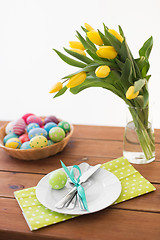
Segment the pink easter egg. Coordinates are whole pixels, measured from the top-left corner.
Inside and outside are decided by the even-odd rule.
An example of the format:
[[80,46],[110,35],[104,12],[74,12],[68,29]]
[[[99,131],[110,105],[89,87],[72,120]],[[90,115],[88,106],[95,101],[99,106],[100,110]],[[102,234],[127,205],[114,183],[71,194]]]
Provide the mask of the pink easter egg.
[[27,118],[32,115],[35,115],[31,113],[28,113],[24,115],[23,114],[22,118],[25,122],[26,123]]
[[32,115],[28,117],[26,121],[28,123],[26,124],[34,123],[38,123],[40,127],[43,125],[43,122],[41,118],[35,115]]
[[20,135],[24,133],[25,132],[25,128],[26,126],[25,121],[21,118],[17,120],[16,120],[13,127],[13,130],[15,134]]
[[22,134],[19,138],[22,143],[29,141],[30,141],[29,136],[28,138],[28,134],[24,133],[26,134]]
[[46,117],[44,121],[44,125],[50,122],[53,122],[57,124],[59,123],[58,119],[54,116],[50,116]]

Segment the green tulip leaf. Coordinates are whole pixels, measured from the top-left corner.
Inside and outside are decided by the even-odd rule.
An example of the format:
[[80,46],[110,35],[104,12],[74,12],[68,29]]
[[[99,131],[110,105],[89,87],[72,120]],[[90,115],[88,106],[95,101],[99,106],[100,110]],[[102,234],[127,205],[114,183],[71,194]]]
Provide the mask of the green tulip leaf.
[[128,104],[130,104],[130,103],[126,98],[124,94],[125,93],[123,93],[112,84],[103,80],[100,79],[96,77],[88,76],[87,76],[86,80],[81,84],[75,87],[70,89],[70,92],[74,94],[77,94],[85,89],[89,88],[90,87],[101,87],[111,91],[115,94],[121,98]]
[[146,79],[139,79],[139,80],[134,82],[134,93],[135,93],[141,90],[146,83]]
[[86,72],[91,72],[96,70],[96,68],[100,65],[98,64],[91,64],[81,69],[80,70],[66,76],[61,79],[66,79],[70,78],[75,75],[83,71]]
[[66,92],[67,88],[65,85],[53,98],[55,98],[62,95]]
[[86,33],[88,32],[88,30],[82,26],[81,25],[82,30]]
[[147,59],[146,62],[146,63],[142,69],[141,74],[142,72],[142,77],[145,78],[150,67],[150,65]]
[[97,50],[97,49],[94,43],[90,41],[90,40],[86,35],[86,42],[92,46],[95,50],[96,52]]
[[58,55],[62,60],[68,64],[73,66],[82,68],[86,66],[86,64],[80,62],[68,57],[62,53],[55,49],[53,49]]
[[124,66],[122,70],[122,74],[120,80],[121,83],[125,90],[126,91],[131,85],[132,83],[133,85],[132,74],[132,67],[130,59],[127,58],[125,62]]
[[89,50],[94,53],[96,52],[95,48],[90,45],[81,35],[77,30],[77,36],[80,41],[86,50]]
[[148,59],[151,51],[152,49],[153,44],[153,40],[152,35],[143,45],[141,49],[139,51],[139,55],[142,56],[143,56]]
[[108,28],[103,22],[104,32],[105,36],[107,31],[108,31]]
[[105,46],[106,45],[111,46],[111,44],[107,37],[99,30],[98,31],[100,36]]
[[125,62],[127,58],[129,59],[132,67],[132,72],[134,80],[135,79],[137,78],[136,74],[135,67],[132,55],[131,54],[128,46],[126,42],[125,37],[124,39],[121,46],[120,53],[120,60],[123,62]]
[[124,65],[124,63],[117,58],[115,58],[115,61],[121,70],[123,69]]
[[143,108],[144,108],[148,105],[149,99],[149,94],[147,84],[146,85],[146,86],[143,91],[144,103]]
[[71,50],[69,50],[65,48],[63,49],[69,54],[75,57],[84,62],[88,64],[93,63],[93,60],[92,60],[87,57],[83,55],[78,53]]
[[123,31],[120,25],[118,25],[119,29],[119,32],[122,37],[125,38]]
[[120,53],[121,45],[123,42],[121,43],[114,35],[107,31],[106,34],[107,39],[108,39],[111,44],[115,49],[118,53]]
[[89,50],[86,50],[89,55],[95,60],[97,60],[101,61],[101,58],[95,53],[94,53],[88,49]]
[[144,77],[147,79],[145,80],[149,81],[149,80],[151,76],[152,75],[148,75]]

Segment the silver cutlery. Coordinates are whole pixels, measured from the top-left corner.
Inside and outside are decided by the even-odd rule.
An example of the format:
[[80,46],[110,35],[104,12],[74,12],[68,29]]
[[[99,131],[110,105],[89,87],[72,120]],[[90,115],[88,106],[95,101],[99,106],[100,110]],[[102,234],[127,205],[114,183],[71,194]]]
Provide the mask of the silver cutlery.
[[[67,202],[68,202],[72,199],[74,198],[74,194],[77,192],[77,188],[75,187],[73,187],[72,190],[67,193],[60,201],[55,204],[55,207],[58,208],[63,208]],[[100,168],[101,164],[97,164],[99,165],[94,166],[84,173],[80,178],[79,184],[83,184],[85,182]]]

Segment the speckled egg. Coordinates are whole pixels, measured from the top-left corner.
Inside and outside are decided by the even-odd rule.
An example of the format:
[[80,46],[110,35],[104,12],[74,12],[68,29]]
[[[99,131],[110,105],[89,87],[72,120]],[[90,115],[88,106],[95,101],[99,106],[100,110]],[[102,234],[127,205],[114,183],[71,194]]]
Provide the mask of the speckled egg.
[[29,116],[33,115],[35,114],[29,113],[26,114],[22,116],[22,117],[25,122],[26,124],[27,122],[26,121]]
[[28,125],[31,123],[38,123],[40,127],[43,125],[43,122],[41,118],[35,115],[32,115],[28,117],[26,121]]
[[28,134],[24,134],[19,137],[19,138],[22,143],[29,141],[30,141],[29,136],[28,138]]
[[28,132],[33,129],[36,128],[40,128],[39,124],[37,123],[30,123],[27,127],[26,129],[27,131]]
[[48,146],[53,145],[55,143],[51,140],[48,140]]
[[65,186],[67,181],[67,177],[64,171],[60,170],[57,170],[57,171],[52,172],[49,177],[49,183],[53,189],[61,189]]
[[19,136],[18,135],[14,133],[9,133],[11,134],[6,135],[3,140],[4,144],[10,139],[13,138],[18,138]]
[[6,134],[14,133],[13,128],[15,121],[12,121],[8,123],[5,129]]
[[59,121],[58,127],[62,128],[65,132],[65,133],[70,132],[70,124],[68,122],[62,121],[60,123]]
[[63,140],[65,136],[65,133],[63,129],[59,127],[53,127],[49,132],[49,136],[52,141],[54,142],[58,142]]
[[54,116],[47,116],[44,121],[44,125],[50,122],[53,122],[57,124],[59,123],[58,119]]
[[24,150],[28,149],[32,149],[30,145],[30,141],[27,141],[23,143],[22,144],[20,148],[20,149],[24,149]]
[[9,148],[18,149],[21,147],[21,140],[20,142],[19,138],[13,138],[9,139],[6,143],[5,146]]
[[16,120],[13,126],[13,130],[15,134],[20,135],[24,133],[25,132],[25,128],[26,126],[25,121],[21,118],[17,120]]
[[47,135],[48,135],[46,130],[42,128],[35,128],[31,130],[30,130],[28,135],[29,137],[29,139],[31,139],[36,136],[42,136],[47,137]]
[[42,148],[46,146],[47,146],[48,142],[47,138],[43,136],[37,136],[33,137],[30,141],[30,144],[31,148]]
[[44,128],[47,132],[49,134],[50,129],[57,126],[57,124],[53,122],[48,122],[50,123],[45,124]]

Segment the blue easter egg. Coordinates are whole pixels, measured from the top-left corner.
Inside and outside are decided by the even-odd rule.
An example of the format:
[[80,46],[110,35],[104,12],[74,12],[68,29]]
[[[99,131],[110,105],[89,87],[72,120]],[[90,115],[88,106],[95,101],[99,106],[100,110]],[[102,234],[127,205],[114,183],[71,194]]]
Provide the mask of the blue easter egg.
[[27,127],[27,132],[28,132],[33,129],[37,128],[41,128],[40,127],[38,123],[30,123]]
[[14,133],[9,133],[11,134],[6,135],[3,140],[4,144],[10,139],[13,138],[18,138],[19,136],[18,135]]
[[24,142],[21,146],[20,149],[32,149],[30,146],[30,141],[26,141],[28,142]]
[[50,123],[45,124],[44,128],[47,132],[48,134],[50,130],[50,129],[57,126],[57,124],[53,122],[48,122]]
[[35,128],[31,130],[30,130],[28,135],[29,139],[31,139],[36,136],[42,136],[47,137],[47,135],[48,135],[46,130],[42,128]]

